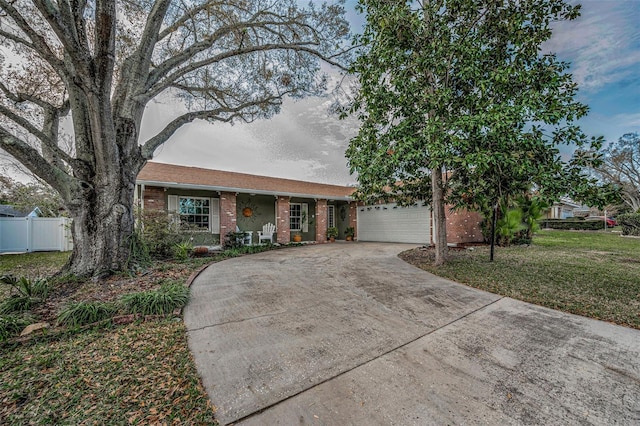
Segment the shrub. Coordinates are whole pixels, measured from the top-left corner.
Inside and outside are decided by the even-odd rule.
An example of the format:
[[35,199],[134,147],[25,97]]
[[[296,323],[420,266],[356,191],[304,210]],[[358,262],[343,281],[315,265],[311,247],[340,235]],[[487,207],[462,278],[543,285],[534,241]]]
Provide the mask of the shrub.
[[130,253],[127,263],[127,269],[143,268],[149,266],[151,262],[151,258],[149,248],[140,230],[141,229],[136,229],[128,238]]
[[239,232],[231,231],[227,233],[226,232],[224,240],[223,247],[225,250],[232,249],[238,249],[244,247],[244,239],[246,234],[243,232]]
[[566,219],[546,219],[541,222],[542,227],[545,228],[565,230],[599,230],[603,229],[603,222],[598,220],[588,221],[584,220]]
[[188,260],[189,256],[193,250],[193,244],[188,241],[184,242],[181,242],[174,245],[173,250],[174,257],[176,260],[183,261]]
[[166,314],[171,313],[174,309],[183,307],[187,304],[189,297],[189,289],[182,284],[176,283],[162,285],[159,289],[123,295],[120,299],[121,303],[129,313],[137,313],[145,315]]
[[31,323],[28,319],[20,316],[8,315],[0,315],[0,341],[3,341],[20,333],[25,327]]
[[73,302],[66,305],[59,313],[57,319],[57,324],[75,327],[90,324],[111,318],[117,313],[118,309],[116,305],[99,301],[82,301],[80,302]]
[[140,215],[139,226],[141,230],[140,234],[142,243],[147,247],[149,254],[153,257],[162,259],[171,257],[173,253],[173,247],[182,240],[178,227],[170,216],[166,212],[161,210],[145,209]]
[[336,227],[329,227],[326,232],[326,236],[328,239],[331,238],[337,238],[339,233],[338,228]]
[[640,236],[640,213],[630,213],[626,214],[618,215],[616,219],[618,223],[622,228],[622,234],[625,235]]

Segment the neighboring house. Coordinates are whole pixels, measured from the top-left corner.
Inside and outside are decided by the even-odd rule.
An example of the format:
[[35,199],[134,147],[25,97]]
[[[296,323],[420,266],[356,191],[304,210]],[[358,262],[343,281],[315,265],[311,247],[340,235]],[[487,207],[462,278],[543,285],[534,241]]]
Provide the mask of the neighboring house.
[[[409,207],[401,207],[392,203],[366,206],[352,199],[353,187],[325,184],[168,164],[148,162],[137,178],[136,201],[144,209],[159,209],[178,215],[182,222],[202,231],[196,233],[199,243],[213,243],[219,241],[228,232],[238,229],[252,233],[253,243],[257,242],[257,234],[267,222],[276,225],[277,241],[281,243],[290,242],[294,233],[300,233],[305,241],[326,242],[326,228],[334,226],[339,229],[339,239],[343,239],[347,227],[356,228],[356,238],[361,241],[378,241],[428,244],[432,241],[430,207],[417,204]],[[449,213],[447,224],[449,242],[472,242],[483,241],[479,223],[481,218],[477,213],[469,212]]]
[[557,202],[556,202],[547,210],[545,218],[550,219],[564,219],[571,218],[575,216],[585,216],[589,213],[589,208],[582,205],[578,203],[567,197],[563,197]]
[[19,209],[11,205],[0,205],[0,217],[38,217],[42,214],[41,210],[37,207],[30,209],[26,211]]

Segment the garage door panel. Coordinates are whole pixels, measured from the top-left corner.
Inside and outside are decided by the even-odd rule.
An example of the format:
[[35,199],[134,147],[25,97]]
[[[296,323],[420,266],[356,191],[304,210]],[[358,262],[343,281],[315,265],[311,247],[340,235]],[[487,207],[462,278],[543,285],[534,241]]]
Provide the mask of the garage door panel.
[[419,206],[401,207],[393,203],[381,205],[358,207],[358,240],[363,241],[398,242],[426,244],[430,243],[430,209],[426,206]]

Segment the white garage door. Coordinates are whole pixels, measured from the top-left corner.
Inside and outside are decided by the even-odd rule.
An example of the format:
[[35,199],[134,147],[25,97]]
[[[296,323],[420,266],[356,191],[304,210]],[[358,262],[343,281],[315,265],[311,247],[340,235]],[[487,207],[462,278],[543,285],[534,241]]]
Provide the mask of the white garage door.
[[395,242],[425,244],[430,244],[430,207],[421,205],[417,206],[402,207],[393,203],[388,204],[358,207],[357,226],[357,237],[359,241]]

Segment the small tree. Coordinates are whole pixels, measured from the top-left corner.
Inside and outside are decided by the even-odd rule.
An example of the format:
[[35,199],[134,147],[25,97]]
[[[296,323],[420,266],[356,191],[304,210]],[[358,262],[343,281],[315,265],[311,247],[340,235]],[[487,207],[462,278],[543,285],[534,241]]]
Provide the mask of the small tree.
[[533,183],[546,193],[558,194],[566,188],[572,166],[562,162],[558,154],[557,144],[586,144],[587,138],[573,122],[587,113],[587,107],[574,100],[577,88],[567,70],[568,64],[558,61],[553,54],[540,55],[541,45],[551,37],[551,21],[576,19],[580,6],[573,6],[562,0],[523,0],[515,2],[490,2],[473,0],[429,1],[407,1],[359,0],[359,8],[368,14],[364,33],[356,38],[356,43],[366,46],[351,71],[358,76],[360,87],[350,111],[357,114],[363,123],[358,135],[351,141],[347,153],[352,172],[358,172],[361,198],[389,197],[408,202],[424,199],[432,202],[436,240],[436,265],[445,262],[447,254],[445,203],[480,209],[484,204],[497,212],[499,200],[520,194]]

